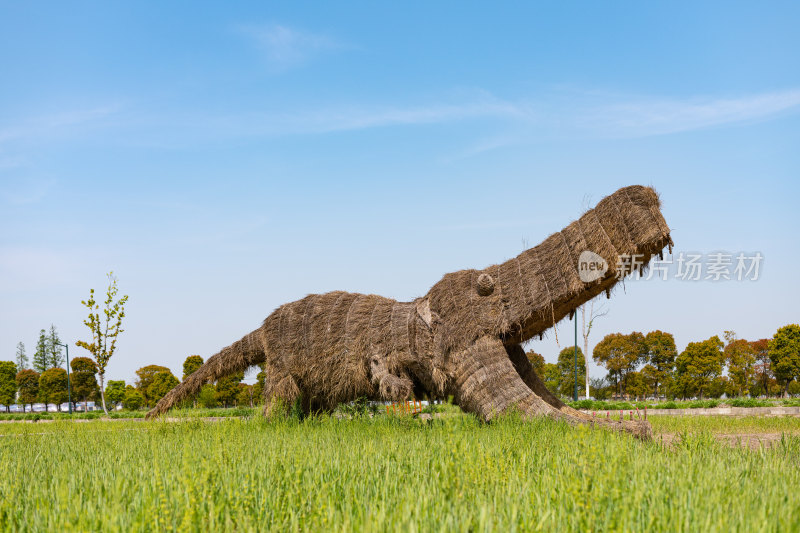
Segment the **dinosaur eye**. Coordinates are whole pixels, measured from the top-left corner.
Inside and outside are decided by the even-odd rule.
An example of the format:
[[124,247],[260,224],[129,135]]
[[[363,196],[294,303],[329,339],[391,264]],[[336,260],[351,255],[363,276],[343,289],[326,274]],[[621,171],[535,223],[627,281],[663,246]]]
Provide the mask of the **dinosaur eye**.
[[476,285],[477,291],[480,296],[487,296],[493,293],[495,285],[493,278],[489,274],[483,273],[478,276]]

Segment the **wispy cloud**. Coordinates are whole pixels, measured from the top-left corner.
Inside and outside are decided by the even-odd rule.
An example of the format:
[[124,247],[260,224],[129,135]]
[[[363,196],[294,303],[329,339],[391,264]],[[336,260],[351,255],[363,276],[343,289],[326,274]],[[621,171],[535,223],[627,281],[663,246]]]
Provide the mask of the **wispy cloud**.
[[604,103],[595,106],[580,125],[591,130],[602,130],[613,136],[638,137],[668,134],[701,129],[723,125],[771,118],[781,114],[797,110],[800,106],[800,90],[786,90],[786,91],[763,93],[732,98],[702,98],[680,99],[633,98],[629,101]]
[[675,99],[637,96],[633,97],[591,93],[564,95],[556,92],[540,94],[526,99],[506,100],[482,91],[454,101],[402,106],[352,105],[294,112],[264,113],[250,113],[241,116],[205,117],[216,133],[251,136],[274,136],[333,133],[399,126],[420,126],[472,120],[485,120],[496,124],[491,137],[481,139],[463,153],[468,156],[510,145],[526,144],[542,138],[633,138],[677,133],[724,125],[774,118],[800,109],[800,89],[730,98],[703,98]]
[[428,105],[398,107],[351,107],[323,110],[277,117],[276,125],[285,131],[293,133],[321,133],[356,130],[394,126],[407,126],[435,124],[482,118],[520,120],[528,120],[528,112],[524,106],[494,98],[484,98],[479,101],[470,101],[458,103],[436,103]]
[[678,133],[702,129],[776,118],[800,110],[800,89],[760,93],[735,97],[669,98],[572,91],[541,90],[527,98],[503,99],[483,90],[444,96],[426,103],[392,104],[342,104],[314,109],[248,109],[247,113],[209,114],[192,109],[172,113],[126,107],[108,106],[51,115],[32,119],[15,126],[0,127],[0,168],[14,166],[31,154],[5,149],[20,141],[38,142],[66,137],[74,141],[79,133],[102,131],[108,134],[106,138],[130,145],[180,148],[228,138],[276,138],[290,136],[341,133],[393,127],[414,127],[464,123],[464,131],[474,131],[474,143],[445,158],[452,160],[471,157],[509,146],[528,145],[549,139],[635,138]]
[[33,117],[14,126],[6,125],[0,125],[0,148],[4,144],[17,140],[34,139],[65,133],[74,133],[76,128],[91,125],[97,125],[102,121],[119,110],[119,106],[113,105],[66,111]]
[[343,43],[327,35],[311,32],[276,24],[258,27],[250,26],[242,28],[242,32],[254,41],[256,45],[262,52],[270,67],[275,70],[282,70],[301,65],[307,62],[315,56],[325,52],[346,48]]

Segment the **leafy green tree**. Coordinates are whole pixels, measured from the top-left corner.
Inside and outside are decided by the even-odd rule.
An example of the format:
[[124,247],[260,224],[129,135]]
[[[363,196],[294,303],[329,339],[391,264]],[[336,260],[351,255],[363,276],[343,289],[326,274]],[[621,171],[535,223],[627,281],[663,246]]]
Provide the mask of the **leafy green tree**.
[[625,381],[624,388],[627,394],[636,399],[645,397],[650,389],[650,386],[641,372],[634,371],[628,373],[625,377]]
[[737,339],[734,331],[725,331],[724,336],[726,343],[724,351],[728,366],[728,374],[730,378],[732,395],[740,396],[744,396],[749,389],[755,375],[756,359],[756,354],[751,343],[743,339]]
[[145,399],[141,392],[132,386],[128,385],[125,389],[125,393],[122,402],[123,408],[133,411],[138,410],[145,404]]
[[784,396],[788,395],[788,386],[791,381],[800,377],[800,325],[796,324],[791,324],[778,329],[769,344],[769,354],[772,364],[772,368],[775,375],[778,380],[782,385],[782,392]]
[[9,361],[0,361],[0,404],[4,405],[7,412],[10,410],[10,405],[14,404],[16,400],[17,386],[16,378],[17,370],[16,363]]
[[103,319],[99,315],[100,305],[95,299],[94,289],[90,289],[90,296],[88,300],[80,302],[89,309],[88,318],[83,322],[91,331],[91,342],[77,341],[76,345],[85,349],[91,353],[97,365],[102,406],[105,413],[108,414],[104,393],[104,377],[108,362],[116,350],[116,344],[119,334],[124,331],[121,327],[122,321],[125,316],[124,306],[128,299],[127,295],[115,300],[118,293],[117,280],[111,271],[107,276],[109,283],[106,293],[106,298],[103,302]]
[[179,380],[170,372],[162,372],[155,375],[152,383],[147,390],[147,402],[154,404],[166,395],[172,389],[179,384]]
[[545,363],[542,378],[547,388],[555,394],[560,394],[560,378],[561,378],[558,366],[552,363]]
[[[574,394],[576,381],[575,378],[575,346],[562,349],[558,357],[557,364],[559,376],[559,387],[558,392],[563,395],[572,398]],[[577,349],[577,383],[580,391],[585,381],[586,371],[585,361],[582,350],[579,346]]]
[[29,360],[26,354],[24,342],[19,342],[17,345],[15,361],[19,370],[22,370],[28,368]]
[[624,379],[627,374],[635,370],[638,363],[646,360],[648,356],[648,348],[645,337],[642,333],[633,332],[630,334],[614,333],[605,336],[595,347],[593,353],[594,360],[608,370],[609,380],[617,389],[617,394],[621,396],[623,392]]
[[[169,368],[158,365],[148,365],[137,370],[136,372],[138,379],[136,383],[136,387],[141,393],[147,406],[149,407],[155,404],[154,398],[159,395],[155,392],[151,393],[150,388],[155,382],[157,375],[164,374],[174,377]],[[159,383],[162,387],[165,379],[162,378]],[[162,394],[159,399],[164,396]]]
[[61,340],[58,334],[56,328],[52,323],[49,332],[47,335],[46,345],[47,357],[47,364],[48,368],[62,367],[64,360],[63,352],[61,344]]
[[247,385],[243,383],[239,383],[239,391],[236,398],[236,405],[240,407],[254,407],[256,399],[253,394],[253,386]]
[[188,377],[203,365],[204,361],[202,357],[198,355],[189,355],[186,359],[183,365],[183,375],[182,379],[184,380]]
[[97,371],[96,363],[91,359],[87,357],[78,357],[71,360],[70,365],[73,373],[71,377],[71,382],[73,399],[78,401],[85,402],[96,399],[99,395],[99,387],[95,376]]
[[47,405],[50,404],[56,404],[60,412],[62,403],[68,401],[68,394],[67,371],[61,368],[51,368],[40,374],[39,385],[39,390],[40,400]]
[[126,385],[124,380],[109,380],[105,392],[106,399],[114,405],[115,407],[121,404],[124,399]]
[[539,354],[534,351],[528,351],[526,355],[532,366],[537,375],[541,378],[543,376],[544,370],[545,360],[543,356]]
[[660,387],[669,377],[673,371],[677,355],[677,351],[673,335],[660,330],[656,330],[648,333],[645,337],[645,342],[647,354],[644,358],[651,368],[643,376],[648,383],[652,386],[654,395],[657,396],[660,394]]
[[721,374],[724,361],[723,344],[717,335],[704,341],[689,343],[686,349],[676,358],[676,366],[678,375],[681,380],[681,384],[684,389],[689,388],[697,391],[700,398],[702,399],[712,380]]
[[198,402],[202,407],[207,408],[211,408],[216,407],[217,403],[216,396],[216,391],[214,386],[210,384],[206,384],[202,386],[202,387],[198,396]]
[[654,365],[650,364],[646,364],[640,371],[642,378],[649,388],[649,392],[658,397],[659,393],[659,387],[663,387],[663,382],[664,378]]
[[688,374],[678,372],[672,382],[669,392],[669,396],[672,398],[678,398],[685,399],[695,395],[697,388],[695,383]]
[[266,375],[263,369],[256,376],[257,381],[253,386],[253,395],[255,403],[261,403],[263,399],[264,386]]
[[750,342],[756,361],[754,369],[755,374],[754,379],[755,382],[751,388],[751,395],[756,396],[761,394],[769,396],[770,385],[774,378],[771,366],[771,361],[769,355],[769,339],[758,339],[760,340]]
[[709,384],[707,390],[707,397],[712,398],[719,398],[725,393],[729,390],[731,390],[732,382],[725,376],[718,376],[713,378]]
[[23,369],[17,373],[16,378],[17,387],[19,392],[19,397],[18,401],[25,405],[31,405],[38,400],[39,392],[39,383],[40,375],[32,369]]
[[37,371],[40,374],[49,368],[47,337],[45,329],[41,329],[33,358],[33,369]]
[[235,404],[237,396],[239,392],[239,384],[244,377],[244,373],[237,373],[218,380],[216,387],[216,397],[217,403],[222,404],[225,408]]
[[[184,381],[192,374],[201,367],[204,361],[202,357],[198,355],[190,355],[185,359],[183,366],[183,374],[182,378]],[[183,400],[180,405],[185,408],[190,407],[196,407],[197,398],[192,398]]]

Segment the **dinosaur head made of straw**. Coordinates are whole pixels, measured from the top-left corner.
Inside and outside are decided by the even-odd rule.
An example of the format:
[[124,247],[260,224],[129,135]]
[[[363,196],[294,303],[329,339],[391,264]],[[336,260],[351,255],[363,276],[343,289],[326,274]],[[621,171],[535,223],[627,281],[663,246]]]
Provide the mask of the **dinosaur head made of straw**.
[[[589,210],[562,230],[551,235],[540,244],[503,263],[490,266],[481,270],[462,270],[445,275],[421,301],[421,307],[430,311],[431,320],[436,322],[435,335],[440,348],[447,352],[464,348],[476,339],[487,335],[500,337],[506,345],[518,344],[542,334],[581,305],[603,292],[607,292],[634,270],[642,271],[654,256],[661,255],[664,248],[673,246],[670,231],[661,213],[659,195],[650,187],[636,185],[623,188],[602,199],[595,208]],[[587,277],[582,269],[588,256],[601,268]]]

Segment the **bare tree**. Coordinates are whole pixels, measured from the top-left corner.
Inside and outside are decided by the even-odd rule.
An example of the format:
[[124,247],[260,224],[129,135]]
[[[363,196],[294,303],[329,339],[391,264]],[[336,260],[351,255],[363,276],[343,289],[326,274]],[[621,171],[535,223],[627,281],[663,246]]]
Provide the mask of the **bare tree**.
[[[586,398],[588,399],[590,395],[589,371],[588,373],[590,355],[589,348],[589,336],[595,320],[608,314],[608,310],[601,304],[595,312],[595,300],[591,300],[580,307],[582,322],[581,332],[583,337],[584,346],[583,347],[583,353],[586,367],[585,380],[585,388]],[[587,306],[589,307],[588,312],[588,325],[587,322]]]
[[[127,295],[115,300],[118,291],[116,278],[111,271],[107,276],[109,281],[105,300],[101,302],[96,301],[94,289],[90,289],[90,299],[80,302],[89,309],[89,314],[84,323],[91,331],[91,342],[85,341],[77,341],[76,345],[84,348],[91,353],[95,360],[100,381],[100,387],[101,401],[104,412],[108,415],[105,399],[105,389],[104,380],[106,367],[109,360],[115,352],[118,335],[124,331],[121,327],[122,321],[125,316],[124,307],[128,299]],[[99,314],[102,303],[103,317]]]

